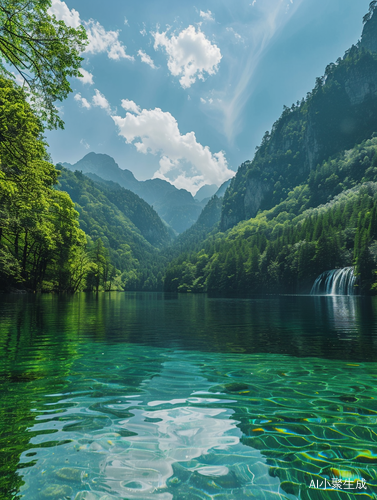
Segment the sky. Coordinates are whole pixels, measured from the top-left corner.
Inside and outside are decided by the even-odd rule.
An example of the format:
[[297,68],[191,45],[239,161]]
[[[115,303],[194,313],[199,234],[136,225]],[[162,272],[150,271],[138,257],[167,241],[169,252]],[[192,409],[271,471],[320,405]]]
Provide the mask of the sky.
[[323,75],[327,64],[333,62],[361,37],[362,19],[368,10],[370,0],[186,0],[182,2],[166,0],[53,0],[50,13],[74,27],[82,24],[87,31],[89,43],[83,55],[81,78],[71,79],[72,94],[58,106],[66,128],[45,132],[52,161],[74,163],[91,151],[111,155],[121,168],[132,170],[137,179],[162,178],[193,193],[206,184],[221,184],[233,176],[241,163],[251,159],[264,134],[280,116],[284,105],[288,106],[305,96],[314,86],[316,77]]

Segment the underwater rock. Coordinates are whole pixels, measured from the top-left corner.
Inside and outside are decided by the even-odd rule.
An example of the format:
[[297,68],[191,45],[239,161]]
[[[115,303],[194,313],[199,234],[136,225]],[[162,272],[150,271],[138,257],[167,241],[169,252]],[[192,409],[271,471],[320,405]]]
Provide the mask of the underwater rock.
[[66,497],[70,497],[74,493],[73,492],[72,488],[66,485],[54,484],[52,484],[46,488],[41,492],[41,496],[44,498],[51,499],[60,499]]
[[68,467],[57,470],[55,473],[56,476],[61,479],[67,481],[77,482],[81,482],[83,471],[69,467]]
[[107,495],[101,498],[96,494],[92,492],[87,491],[78,492],[74,499],[75,500],[100,500],[105,499],[105,500],[109,499],[110,500],[110,497]]
[[247,391],[249,390],[249,386],[243,383],[239,383],[235,382],[236,383],[231,383],[218,385],[210,388],[208,392],[214,392],[233,393],[237,393],[243,391]]

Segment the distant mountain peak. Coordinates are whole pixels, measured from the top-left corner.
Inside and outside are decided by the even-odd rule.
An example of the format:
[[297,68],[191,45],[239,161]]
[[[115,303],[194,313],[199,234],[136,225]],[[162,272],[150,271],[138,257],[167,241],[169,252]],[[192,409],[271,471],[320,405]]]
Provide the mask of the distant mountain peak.
[[90,152],[74,164],[61,163],[62,165],[74,171],[76,170],[81,171],[85,174],[91,173],[99,176],[106,180],[111,180],[117,182],[120,176],[125,182],[133,184],[138,182],[131,171],[126,169],[121,169],[112,157],[106,154],[100,153]]
[[112,157],[106,154],[90,152],[73,165],[66,163],[60,163],[71,171],[77,170],[87,175],[97,182],[104,181],[115,183],[133,192],[139,196],[149,204],[153,206],[162,219],[172,227],[177,233],[181,233],[193,224],[199,216],[203,205],[192,197],[191,193],[184,189],[178,189],[172,184],[162,179],[155,178],[144,181],[140,181],[136,179],[131,171],[125,169],[121,169]]
[[116,163],[114,159],[109,155],[105,153],[101,153],[89,152],[83,157],[81,161],[87,159],[91,159],[102,158],[102,159],[106,158],[110,161],[114,163]]
[[210,184],[205,184],[207,185],[202,186],[196,193],[194,197],[195,199],[199,201],[199,202],[204,200],[205,198],[209,198],[213,196],[216,192],[218,190],[218,186],[214,184],[208,185]]

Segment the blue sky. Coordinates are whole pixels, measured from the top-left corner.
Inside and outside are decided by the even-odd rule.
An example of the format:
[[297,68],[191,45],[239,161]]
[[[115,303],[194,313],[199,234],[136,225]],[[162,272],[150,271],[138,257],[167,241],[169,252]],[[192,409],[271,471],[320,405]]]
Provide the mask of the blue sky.
[[335,60],[361,36],[363,15],[368,11],[369,0],[207,0],[178,2],[170,0],[52,0],[51,13],[73,26],[84,24],[90,39],[82,65],[84,78],[72,80],[73,94],[59,106],[65,123],[64,131],[49,131],[46,135],[53,162],[67,161],[73,164],[90,151],[110,154],[121,168],[129,168],[139,180],[160,177],[194,193],[204,184],[220,184],[229,178],[243,161],[251,159],[264,133],[279,116],[284,105],[290,105],[305,96],[314,86],[315,78],[323,74],[326,65]]

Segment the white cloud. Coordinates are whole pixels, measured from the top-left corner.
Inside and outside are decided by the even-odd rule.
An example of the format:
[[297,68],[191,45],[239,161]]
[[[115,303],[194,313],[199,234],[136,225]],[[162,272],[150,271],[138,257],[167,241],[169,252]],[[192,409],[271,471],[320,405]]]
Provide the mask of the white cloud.
[[144,27],[143,30],[140,31],[140,33],[142,36],[146,36],[147,34],[146,30]]
[[127,112],[125,117],[116,116],[112,117],[119,130],[119,135],[125,138],[128,144],[133,144],[140,153],[158,155],[160,168],[154,173],[154,178],[159,178],[169,181],[178,188],[184,188],[194,193],[202,186],[206,184],[220,184],[232,177],[235,173],[229,169],[224,152],[212,153],[207,146],[203,146],[197,141],[194,131],[183,135],[179,131],[177,120],[168,112],[164,112],[159,108],[149,110],[140,108],[132,101],[122,100],[122,107],[134,112]]
[[200,17],[201,17],[206,21],[214,21],[214,18],[212,13],[209,9],[207,12],[201,11],[200,12]]
[[105,96],[97,89],[95,89],[95,94],[92,99],[92,102],[94,106],[99,107],[107,111],[108,112],[110,112],[110,105]]
[[237,41],[241,41],[243,40],[242,36],[238,33],[231,27],[227,27],[226,30],[227,32],[232,33],[237,40]]
[[83,138],[82,140],[81,138],[80,143],[85,149],[89,149],[90,147],[90,146]]
[[82,97],[80,93],[76,93],[78,94],[75,94],[74,98],[83,108],[90,109],[91,107],[90,101],[89,103],[86,98]]
[[151,68],[156,69],[156,66],[155,66],[153,61],[150,56],[143,51],[144,50],[139,50],[138,53],[141,59],[141,61],[149,65]]
[[140,108],[134,101],[126,99],[123,99],[121,102],[121,107],[127,111],[130,111],[136,114],[140,114],[141,110]]
[[[83,108],[87,109],[91,109],[92,106],[99,107],[103,109],[109,113],[111,113],[111,108],[109,103],[105,96],[97,89],[95,89],[95,93],[90,102],[79,93],[75,94],[74,98]],[[122,104],[123,106],[123,101]]]
[[124,25],[129,26],[129,23],[127,18],[125,16],[124,21]]
[[107,52],[109,58],[116,60],[123,58],[134,61],[134,57],[126,54],[126,48],[118,38],[119,36],[119,31],[106,31],[100,23],[92,19],[84,23],[88,37],[89,44],[84,52],[95,54],[98,53]]
[[160,46],[164,48],[168,55],[168,68],[173,76],[181,76],[180,83],[183,88],[189,88],[198,78],[204,80],[204,72],[213,75],[218,71],[218,65],[222,57],[220,50],[216,45],[211,43],[200,30],[196,31],[195,27],[191,25],[176,36],[172,35],[170,40],[165,32],[153,34],[155,40],[154,47],[156,51]]
[[74,9],[70,10],[64,1],[58,0],[52,0],[51,6],[48,10],[49,15],[55,15],[58,20],[62,20],[68,26],[75,28],[79,27],[81,23],[79,12]]
[[201,97],[200,100],[204,105],[206,102],[206,100],[205,99]]
[[86,70],[82,68],[80,68],[80,72],[82,76],[78,79],[84,84],[88,84],[92,85],[94,83],[93,80],[93,75],[89,72]]
[[76,28],[81,24],[85,27],[88,37],[89,42],[85,50],[86,53],[93,54],[107,52],[109,58],[115,60],[122,59],[134,60],[134,57],[127,54],[126,52],[126,48],[119,39],[119,31],[106,31],[104,27],[97,21],[91,19],[88,21],[81,21],[80,18],[79,12],[74,9],[70,10],[64,1],[60,0],[52,0],[52,4],[48,11],[50,15],[55,15],[58,20],[62,20],[69,26]]

